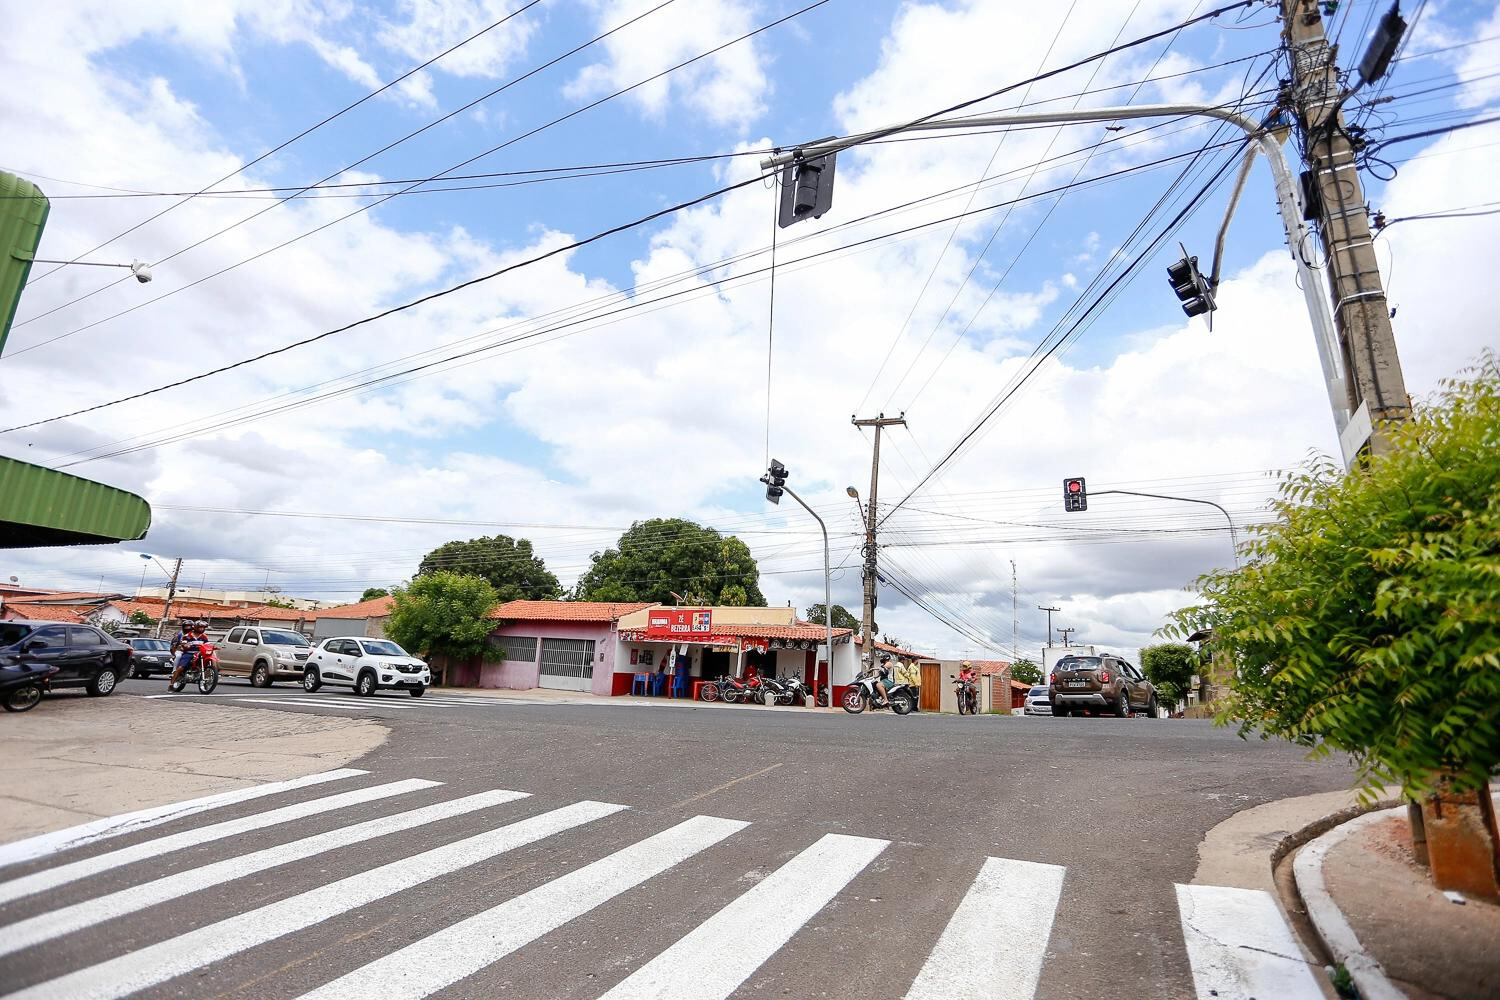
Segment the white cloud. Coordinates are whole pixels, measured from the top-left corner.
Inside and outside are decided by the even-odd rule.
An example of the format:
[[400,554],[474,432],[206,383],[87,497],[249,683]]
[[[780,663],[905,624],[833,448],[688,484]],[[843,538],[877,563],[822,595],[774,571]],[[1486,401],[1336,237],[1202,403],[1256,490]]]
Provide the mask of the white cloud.
[[[404,55],[414,64],[424,62],[519,9],[520,0],[487,0],[477,3],[472,0],[399,0],[404,21],[387,20],[379,33],[379,40],[389,48]],[[538,28],[540,12],[526,11],[515,15],[442,59],[435,67],[454,76],[495,78],[504,75],[522,54]]]

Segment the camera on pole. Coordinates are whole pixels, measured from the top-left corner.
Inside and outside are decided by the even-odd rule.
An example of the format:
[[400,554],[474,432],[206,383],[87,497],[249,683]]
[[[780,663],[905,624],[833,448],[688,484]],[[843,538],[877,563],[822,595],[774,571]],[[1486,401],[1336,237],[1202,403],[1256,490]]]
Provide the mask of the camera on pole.
[[1168,278],[1174,293],[1182,303],[1182,309],[1187,316],[1191,317],[1211,312],[1216,309],[1213,290],[1208,281],[1199,270],[1197,256],[1187,256],[1184,248],[1184,257],[1167,268]]
[[820,218],[831,206],[835,169],[835,153],[823,155],[801,158],[782,167],[779,209],[777,223],[781,229],[809,218]]
[[1082,512],[1087,510],[1087,495],[1085,479],[1081,477],[1065,478],[1063,482],[1064,506],[1065,512]]
[[784,465],[774,458],[770,463],[767,474],[759,480],[767,485],[766,494],[766,500],[778,505],[784,493],[784,487],[788,472]]

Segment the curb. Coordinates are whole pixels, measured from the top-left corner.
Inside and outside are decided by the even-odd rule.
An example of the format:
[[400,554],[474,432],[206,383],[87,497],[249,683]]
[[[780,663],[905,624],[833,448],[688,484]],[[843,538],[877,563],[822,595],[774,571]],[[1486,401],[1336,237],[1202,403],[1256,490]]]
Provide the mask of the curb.
[[1309,919],[1327,951],[1348,970],[1363,1000],[1406,1000],[1406,995],[1392,983],[1377,960],[1365,950],[1327,889],[1323,876],[1323,865],[1327,854],[1352,834],[1369,825],[1403,812],[1402,807],[1363,812],[1354,818],[1334,826],[1303,847],[1293,862],[1293,875]]

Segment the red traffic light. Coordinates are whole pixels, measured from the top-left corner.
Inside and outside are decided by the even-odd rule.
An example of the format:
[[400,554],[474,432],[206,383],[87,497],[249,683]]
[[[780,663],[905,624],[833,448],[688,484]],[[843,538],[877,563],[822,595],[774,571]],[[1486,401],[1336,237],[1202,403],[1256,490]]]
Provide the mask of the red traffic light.
[[1083,487],[1081,481],[1076,479],[1067,480],[1066,487],[1070,493],[1077,493],[1081,491]]
[[1087,510],[1087,499],[1086,482],[1083,477],[1064,478],[1064,508],[1066,512],[1079,512]]

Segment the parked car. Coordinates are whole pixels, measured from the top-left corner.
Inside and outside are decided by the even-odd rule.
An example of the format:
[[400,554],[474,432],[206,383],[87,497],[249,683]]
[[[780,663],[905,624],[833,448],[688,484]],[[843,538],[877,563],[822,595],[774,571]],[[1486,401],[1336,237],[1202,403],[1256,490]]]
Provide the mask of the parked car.
[[123,637],[117,636],[131,649],[130,658],[125,671],[125,678],[145,678],[160,674],[169,674],[173,667],[169,640],[151,637]]
[[242,626],[231,629],[218,644],[220,677],[248,677],[254,687],[269,687],[277,680],[301,680],[312,646],[308,639],[294,630],[281,628],[265,628],[254,626]]
[[111,693],[126,673],[131,655],[130,647],[91,626],[59,622],[31,620],[0,621],[0,662],[19,665],[35,665],[59,668],[48,680],[48,689],[83,687],[90,696],[105,696]]
[[420,697],[430,684],[429,667],[425,662],[409,654],[396,643],[381,638],[326,638],[313,647],[303,673],[303,688],[309,692],[316,692],[323,684],[352,687],[357,694],[370,695],[382,688],[407,690],[412,697]]
[[1025,698],[1024,715],[1045,715],[1049,716],[1053,714],[1048,686],[1037,685],[1030,688]]
[[1106,653],[1101,655],[1065,656],[1057,662],[1049,678],[1048,692],[1053,714],[1062,717],[1072,714],[1099,714],[1108,711],[1119,717],[1127,717],[1136,712],[1144,712],[1154,719],[1158,714],[1158,701],[1154,686],[1135,667],[1116,655]]

